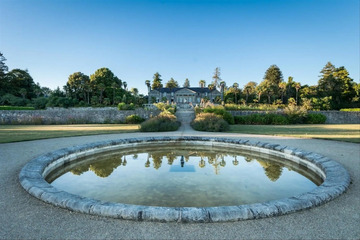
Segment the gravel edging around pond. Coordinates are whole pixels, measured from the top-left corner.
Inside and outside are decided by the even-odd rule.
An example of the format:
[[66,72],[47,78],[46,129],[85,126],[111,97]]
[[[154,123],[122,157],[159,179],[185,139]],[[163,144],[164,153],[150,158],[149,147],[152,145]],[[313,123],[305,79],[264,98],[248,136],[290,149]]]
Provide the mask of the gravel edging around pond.
[[[186,136],[178,137],[146,137],[122,139],[99,142],[61,149],[38,157],[29,162],[21,171],[19,176],[20,182],[24,189],[34,196],[53,205],[79,212],[115,218],[139,221],[182,222],[217,222],[236,221],[250,219],[256,219],[281,215],[315,207],[330,201],[345,192],[350,183],[350,176],[343,166],[327,157],[314,153],[291,147],[261,142],[238,139],[203,137]],[[57,189],[46,182],[44,178],[51,170],[63,164],[67,164],[81,156],[93,154],[98,152],[137,146],[144,144],[182,142],[200,143],[211,145],[219,145],[237,147],[272,155],[281,156],[305,166],[318,174],[324,179],[323,183],[312,191],[288,198],[261,203],[236,206],[210,207],[201,208],[189,207],[176,208],[143,206],[104,202],[75,195]]]

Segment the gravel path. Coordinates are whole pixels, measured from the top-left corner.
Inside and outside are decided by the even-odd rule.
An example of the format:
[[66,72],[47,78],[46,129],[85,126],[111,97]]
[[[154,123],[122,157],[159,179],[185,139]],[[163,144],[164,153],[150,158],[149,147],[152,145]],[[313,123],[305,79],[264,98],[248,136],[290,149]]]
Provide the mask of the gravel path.
[[[189,126],[183,126],[178,132],[162,133],[139,133],[117,134],[77,137],[51,139],[14,143],[0,144],[0,239],[101,239],[105,238],[138,239],[341,239],[360,239],[360,144],[321,140],[224,133],[207,133],[193,131]],[[41,154],[65,147],[98,141],[113,139],[143,136],[182,136],[186,135],[201,136],[227,137],[254,140],[296,147],[309,151],[316,152],[340,162],[350,172],[352,183],[346,193],[332,201],[319,207],[283,216],[263,219],[226,223],[190,224],[176,223],[163,223],[127,221],[76,213],[47,204],[29,195],[19,184],[18,175],[22,167],[31,159]]]

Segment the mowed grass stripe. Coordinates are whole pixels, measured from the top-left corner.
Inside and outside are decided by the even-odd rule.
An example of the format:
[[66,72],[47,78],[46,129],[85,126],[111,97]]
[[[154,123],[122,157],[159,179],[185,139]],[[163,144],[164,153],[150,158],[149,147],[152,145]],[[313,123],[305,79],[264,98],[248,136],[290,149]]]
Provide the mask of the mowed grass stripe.
[[62,137],[81,136],[89,135],[108,134],[123,133],[134,132],[138,131],[139,125],[135,124],[84,124],[80,125],[4,125],[0,126],[0,143],[4,143],[13,142],[43,139]]
[[319,125],[313,124],[315,125],[234,125],[230,126],[229,132],[237,133],[252,134],[270,135],[279,136],[285,136],[305,138],[313,138],[333,140],[344,141],[349,142],[360,143],[360,124],[325,124]]

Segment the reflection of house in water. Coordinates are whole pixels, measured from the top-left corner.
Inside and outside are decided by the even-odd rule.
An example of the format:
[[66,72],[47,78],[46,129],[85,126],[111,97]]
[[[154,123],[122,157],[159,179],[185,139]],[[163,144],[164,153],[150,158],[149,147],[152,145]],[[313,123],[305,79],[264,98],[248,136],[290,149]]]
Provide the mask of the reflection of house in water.
[[215,89],[211,90],[206,87],[190,87],[188,88],[166,88],[154,89],[149,92],[149,97],[157,102],[164,102],[168,101],[170,103],[183,104],[187,104],[191,103],[195,105],[201,103],[201,99],[205,98],[209,100],[214,103],[217,97],[221,97],[221,93]]

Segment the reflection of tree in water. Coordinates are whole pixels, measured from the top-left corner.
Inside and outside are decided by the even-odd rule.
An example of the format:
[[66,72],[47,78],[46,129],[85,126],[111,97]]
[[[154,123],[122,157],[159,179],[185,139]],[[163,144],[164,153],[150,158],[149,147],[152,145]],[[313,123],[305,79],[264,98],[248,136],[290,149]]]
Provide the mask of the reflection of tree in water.
[[79,175],[78,176],[85,172],[87,172],[89,169],[89,164],[84,164],[70,170],[71,173],[75,175]]
[[280,165],[276,163],[268,162],[270,161],[257,160],[259,163],[264,169],[266,175],[270,180],[274,182],[278,180],[280,177],[281,176],[283,167]]
[[145,167],[148,168],[149,168],[151,163],[150,162],[149,157],[150,159],[150,155],[148,152],[147,157],[147,161],[145,163]]
[[95,163],[90,164],[90,165],[89,169],[94,172],[97,176],[105,178],[106,177],[110,176],[114,169],[123,164],[122,156],[113,156],[115,157],[105,159],[105,160],[95,162]]
[[254,160],[254,158],[248,156],[244,157],[244,158],[246,162],[250,162]]
[[234,159],[232,162],[234,166],[236,166],[240,163],[239,162],[237,159],[237,155],[234,155],[232,156]]
[[172,165],[174,161],[176,158],[176,153],[172,152],[168,152],[170,153],[167,153],[165,157],[166,157],[168,161],[168,165]]
[[164,158],[164,153],[155,153],[151,154],[151,157],[153,161],[153,166],[155,169],[159,169],[161,167],[162,161],[163,156]]
[[206,164],[206,162],[207,161],[203,160],[202,156],[201,159],[199,163],[199,167],[202,168],[204,168]]

